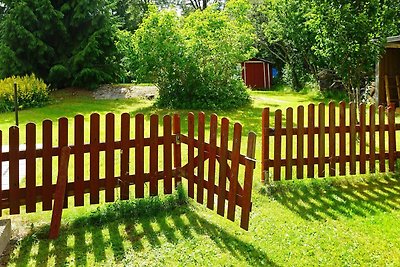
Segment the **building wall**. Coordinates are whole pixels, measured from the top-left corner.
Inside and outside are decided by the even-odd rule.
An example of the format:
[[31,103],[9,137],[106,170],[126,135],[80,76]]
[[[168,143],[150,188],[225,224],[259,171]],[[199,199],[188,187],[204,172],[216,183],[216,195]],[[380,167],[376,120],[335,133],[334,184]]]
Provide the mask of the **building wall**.
[[242,76],[244,80],[246,85],[249,87],[257,89],[263,89],[270,88],[272,71],[270,65],[270,64],[260,61],[248,61],[242,64],[243,67]]
[[389,87],[391,94],[391,98],[395,98],[399,99],[397,92],[395,77],[396,75],[400,75],[400,48],[387,48],[385,53],[379,62],[378,68],[379,70],[377,77],[377,87],[379,88],[378,103],[387,105],[387,100],[385,88],[385,75],[388,75],[389,81]]

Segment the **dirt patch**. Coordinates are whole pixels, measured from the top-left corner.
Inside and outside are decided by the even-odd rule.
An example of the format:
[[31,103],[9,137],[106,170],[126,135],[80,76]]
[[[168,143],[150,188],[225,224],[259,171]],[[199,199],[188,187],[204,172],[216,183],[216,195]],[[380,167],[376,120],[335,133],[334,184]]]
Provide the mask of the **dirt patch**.
[[92,93],[95,99],[111,99],[134,98],[142,98],[151,100],[158,96],[158,88],[155,86],[141,86],[129,85],[125,86],[115,85],[104,85]]

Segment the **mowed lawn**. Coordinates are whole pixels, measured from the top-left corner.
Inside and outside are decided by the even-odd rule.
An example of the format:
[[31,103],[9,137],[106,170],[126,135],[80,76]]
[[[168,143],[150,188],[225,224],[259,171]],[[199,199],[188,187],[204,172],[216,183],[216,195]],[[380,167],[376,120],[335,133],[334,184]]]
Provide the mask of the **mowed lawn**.
[[[12,216],[14,230],[13,245],[9,255],[2,258],[0,262],[13,266],[228,266],[400,266],[400,181],[397,174],[357,177],[320,179],[292,182],[266,187],[260,183],[260,165],[258,161],[254,176],[253,203],[249,231],[242,230],[237,223],[233,223],[191,200],[188,205],[172,205],[168,208],[145,211],[134,216],[109,216],[108,211],[118,212],[120,205],[106,204],[64,210],[60,238],[55,241],[48,241],[47,234],[51,212]],[[151,100],[93,100],[87,92],[60,91],[53,94],[52,105],[20,112],[20,125],[32,122],[40,123],[43,119],[55,119],[64,116],[72,121],[75,114],[83,114],[88,122],[89,114],[95,111],[103,115],[109,112],[115,113],[118,126],[120,113],[127,112],[131,114],[144,113],[147,123],[152,112],[161,115],[172,114],[178,111],[153,108]],[[220,117],[226,116],[233,122],[241,122],[244,133],[254,131],[258,135],[256,158],[261,160],[261,114],[264,107],[269,106],[272,110],[325,101],[313,93],[297,93],[281,91],[266,92],[251,92],[254,99],[253,106],[232,111],[216,112]],[[0,114],[0,128],[3,132],[3,143],[7,144],[8,127],[13,124],[14,117],[13,113]],[[184,125],[187,111],[180,111]],[[92,217],[97,217],[96,224],[87,223]],[[69,137],[73,141],[73,128],[70,126]],[[21,128],[21,140],[24,140],[24,132]],[[140,203],[131,208],[141,208]],[[206,111],[207,116],[214,111]],[[115,134],[119,138],[119,128]],[[181,130],[186,133],[187,126]],[[42,137],[38,132],[38,141]],[[150,202],[142,205],[154,205]],[[242,142],[245,147],[245,137]]]

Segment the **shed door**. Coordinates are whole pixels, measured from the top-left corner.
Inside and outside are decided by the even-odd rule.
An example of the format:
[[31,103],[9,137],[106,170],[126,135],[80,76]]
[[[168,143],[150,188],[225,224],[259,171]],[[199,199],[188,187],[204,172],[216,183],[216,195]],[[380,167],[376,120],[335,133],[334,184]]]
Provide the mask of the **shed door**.
[[246,76],[245,82],[248,87],[255,88],[266,88],[265,80],[264,65],[262,62],[246,62],[245,65],[245,78]]

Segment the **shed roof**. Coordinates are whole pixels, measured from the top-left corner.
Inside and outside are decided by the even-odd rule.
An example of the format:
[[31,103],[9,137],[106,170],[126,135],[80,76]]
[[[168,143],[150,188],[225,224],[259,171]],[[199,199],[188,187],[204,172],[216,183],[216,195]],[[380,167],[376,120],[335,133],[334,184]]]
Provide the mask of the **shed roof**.
[[244,62],[251,61],[259,61],[271,64],[273,64],[273,62],[269,60],[261,58],[255,57],[253,58],[252,58],[248,60],[247,60]]
[[387,48],[400,48],[400,35],[396,36],[392,36],[387,38],[387,42],[385,46]]

